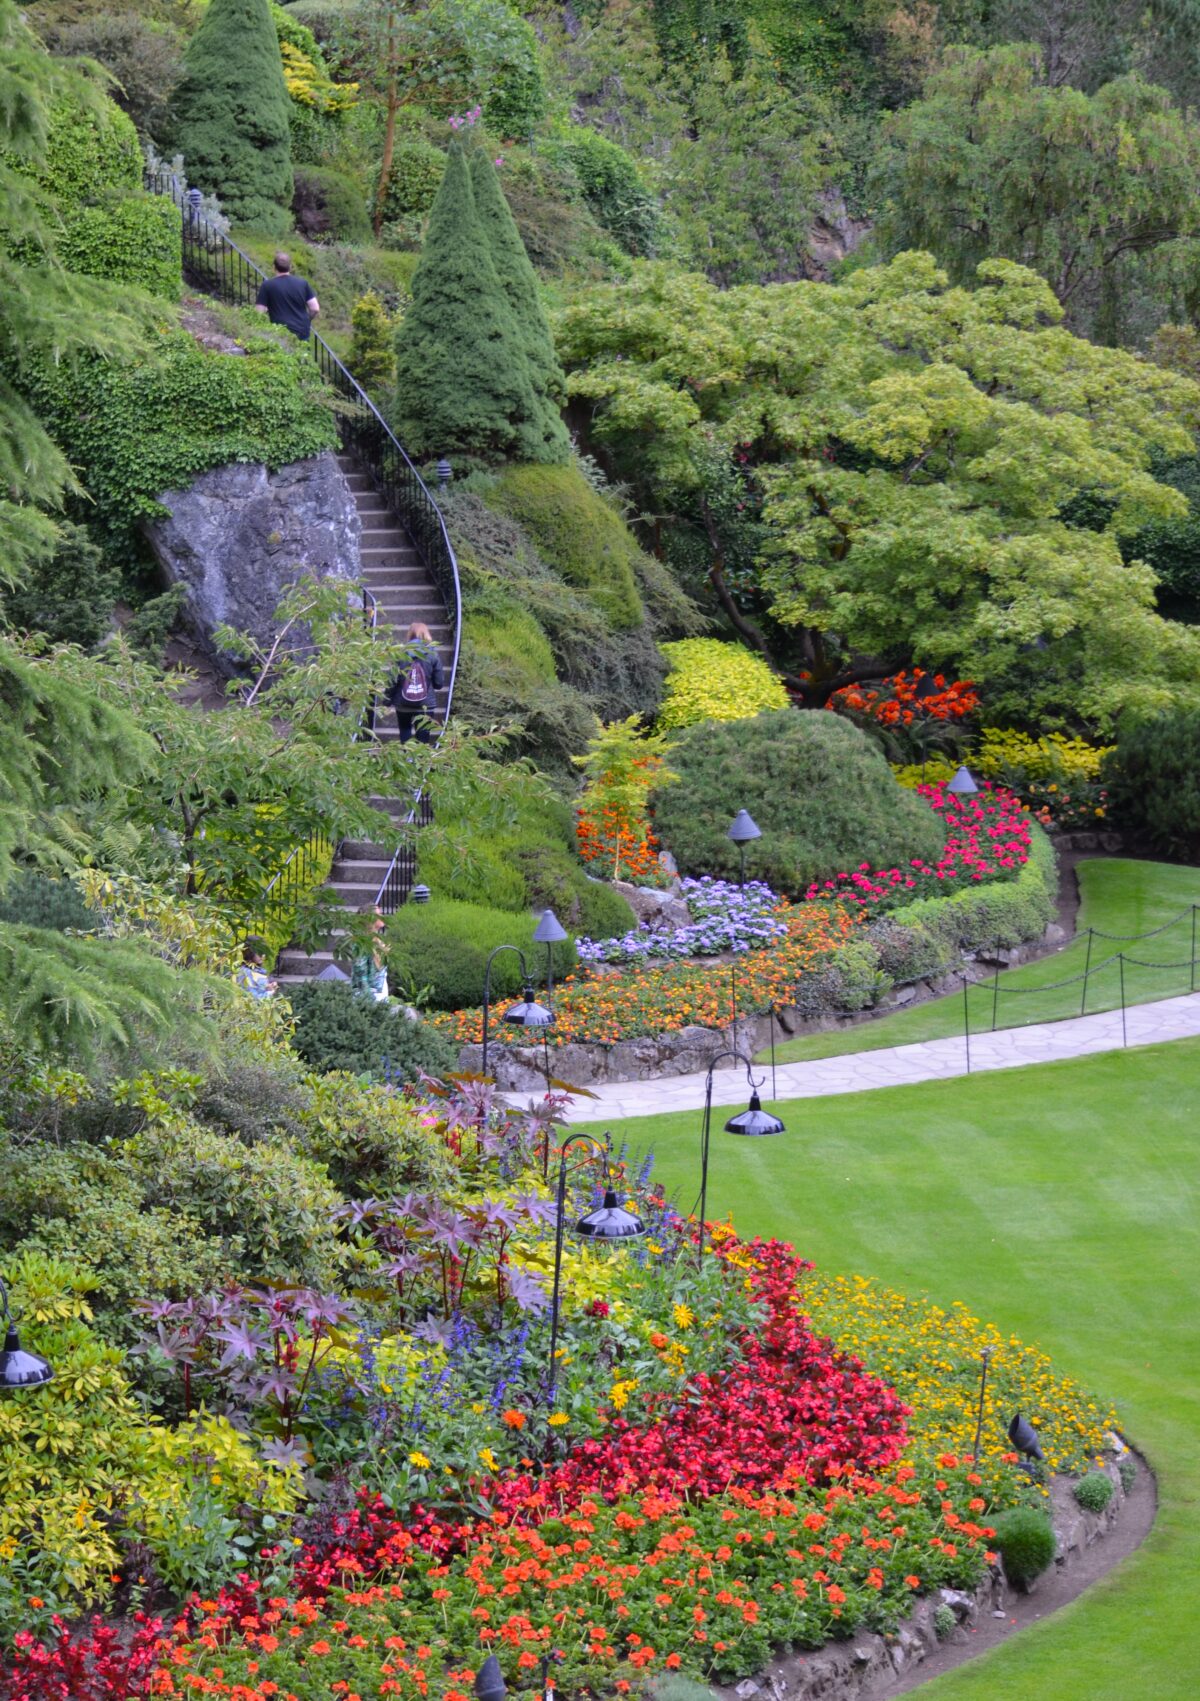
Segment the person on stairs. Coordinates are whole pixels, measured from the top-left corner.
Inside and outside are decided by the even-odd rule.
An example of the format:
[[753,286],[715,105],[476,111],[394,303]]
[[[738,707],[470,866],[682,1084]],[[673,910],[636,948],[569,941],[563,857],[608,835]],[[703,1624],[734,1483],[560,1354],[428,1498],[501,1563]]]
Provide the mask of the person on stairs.
[[386,699],[396,711],[400,741],[405,743],[414,737],[423,744],[433,742],[436,694],[443,684],[443,670],[436,644],[427,625],[415,621],[409,628],[406,641],[406,657],[396,678],[385,694]]
[[387,947],[383,937],[386,923],[383,915],[377,904],[363,906],[359,913],[367,922],[371,938],[353,959],[351,979],[351,989],[354,996],[369,999],[377,1003],[386,1002],[390,996],[385,955]]
[[281,324],[300,340],[309,340],[312,322],[320,311],[319,303],[308,281],[292,273],[290,255],[281,251],[274,255],[274,277],[262,281],[256,299],[256,310],[267,314],[272,324]]

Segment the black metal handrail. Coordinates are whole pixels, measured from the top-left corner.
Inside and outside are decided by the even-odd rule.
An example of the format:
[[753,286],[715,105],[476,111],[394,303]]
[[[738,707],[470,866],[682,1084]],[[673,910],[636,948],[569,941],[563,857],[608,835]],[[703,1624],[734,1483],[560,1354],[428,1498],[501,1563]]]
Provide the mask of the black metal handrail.
[[[430,491],[373,401],[321,336],[314,331],[310,341],[321,376],[343,400],[337,419],[343,442],[359,456],[384,501],[406,529],[447,610],[453,633],[445,718],[449,719],[457,675],[461,640],[461,588],[456,557],[442,515]],[[242,249],[200,212],[198,191],[185,191],[174,173],[145,171],[146,189],[171,198],[181,211],[183,274],[198,287],[236,305],[253,305],[266,274]]]

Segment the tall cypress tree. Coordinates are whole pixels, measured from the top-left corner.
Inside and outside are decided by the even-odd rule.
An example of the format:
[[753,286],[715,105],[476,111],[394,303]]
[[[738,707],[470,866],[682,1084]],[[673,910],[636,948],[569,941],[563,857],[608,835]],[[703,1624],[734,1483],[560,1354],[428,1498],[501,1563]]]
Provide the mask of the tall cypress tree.
[[471,175],[476,211],[489,247],[492,262],[515,322],[534,389],[537,412],[522,424],[519,458],[527,461],[561,463],[570,458],[571,443],[560,413],[566,398],[566,382],[555,351],[552,335],[540,301],[537,279],[488,152],[477,145],[472,154]]
[[213,0],[184,55],[184,76],[172,101],[171,143],[183,154],[188,180],[218,196],[232,219],[279,237],[289,228],[293,180],[290,152],[289,103],[276,31],[266,0]]
[[491,258],[489,244],[476,212],[470,171],[462,143],[456,139],[451,147],[443,180],[432,207],[423,252],[412,282],[412,302],[398,332],[395,425],[407,448],[418,455],[462,453],[493,460],[520,456],[524,436],[540,411],[517,324]]

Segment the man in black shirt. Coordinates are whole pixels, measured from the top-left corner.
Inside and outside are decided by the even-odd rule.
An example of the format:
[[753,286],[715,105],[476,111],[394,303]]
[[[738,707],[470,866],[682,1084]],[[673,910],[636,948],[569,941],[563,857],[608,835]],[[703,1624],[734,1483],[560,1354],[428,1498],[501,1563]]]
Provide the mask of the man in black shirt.
[[310,337],[310,321],[319,313],[319,304],[308,282],[291,272],[291,259],[287,253],[279,252],[274,257],[275,277],[264,280],[259,289],[256,302],[257,311],[266,313],[272,323],[282,325],[303,341]]

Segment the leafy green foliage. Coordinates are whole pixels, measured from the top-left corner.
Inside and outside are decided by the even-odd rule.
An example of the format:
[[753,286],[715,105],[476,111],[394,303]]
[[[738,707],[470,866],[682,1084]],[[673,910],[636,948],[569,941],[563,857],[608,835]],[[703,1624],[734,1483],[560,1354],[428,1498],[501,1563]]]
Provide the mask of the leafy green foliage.
[[423,1022],[410,1021],[395,1002],[380,1002],[355,996],[346,983],[315,983],[293,987],[287,995],[297,1019],[293,1043],[300,1056],[319,1072],[369,1073],[396,1083],[416,1080],[420,1072],[440,1075],[456,1066],[452,1048],[439,1032]]
[[170,94],[179,80],[182,63],[183,33],[173,23],[130,10],[111,13],[99,12],[81,17],[78,21],[46,33],[49,46],[63,57],[83,57],[98,61],[115,79],[110,89],[111,96],[141,132],[157,138],[164,122]]
[[145,195],[109,196],[99,203],[80,208],[68,216],[57,248],[60,261],[74,273],[134,285],[166,300],[177,301],[180,290],[181,266],[181,234],[179,212],[168,198]]
[[1139,282],[1139,260],[1196,230],[1196,193],[1200,178],[1200,142],[1166,92],[1135,77],[1121,77],[1090,94],[1048,85],[1037,50],[1019,45],[981,53],[955,48],[926,87],[925,97],[891,121],[892,148],[880,160],[879,192],[887,205],[878,238],[887,255],[909,247],[931,249],[957,282],[968,281],[981,261],[1001,257],[1032,267],[1047,278],[1075,326],[1097,330],[1105,341],[1120,337],[1129,295]]
[[396,32],[396,53],[400,68],[400,86],[410,101],[417,101],[441,117],[460,112],[479,101],[489,128],[502,137],[526,140],[546,109],[535,34],[518,12],[498,0],[432,0],[427,7],[401,15]]
[[1194,862],[1200,853],[1200,710],[1165,713],[1120,724],[1117,746],[1102,761],[1100,779],[1107,789],[1111,814],[1121,828],[1147,840],[1156,850]]
[[656,200],[647,187],[636,160],[623,147],[598,131],[575,125],[549,145],[551,153],[567,159],[576,177],[586,202],[598,224],[630,254],[646,258],[654,253],[660,234],[660,215]]
[[1056,1547],[1054,1531],[1046,1514],[1033,1507],[1018,1507],[1002,1514],[995,1520],[995,1541],[1001,1555],[1006,1577],[1015,1588],[1026,1590],[1053,1561]]
[[370,290],[355,303],[351,313],[352,339],[349,358],[351,370],[359,383],[371,394],[387,390],[394,381],[396,368],[394,328],[381,299]]
[[114,103],[107,101],[98,106],[62,99],[55,105],[50,120],[44,154],[31,169],[41,186],[60,210],[69,210],[101,200],[112,191],[137,191],[141,185],[141,157],[134,125]]
[[211,0],[184,56],[184,76],[172,98],[171,144],[183,154],[190,182],[219,197],[230,217],[273,235],[285,234],[293,189],[289,123],[289,98],[283,74],[279,43],[267,0]]
[[[656,512],[690,511],[714,447],[752,474],[761,491],[771,538],[756,574],[772,617],[791,633],[809,678],[794,681],[811,702],[823,702],[856,656],[919,663],[979,681],[992,703],[1017,716],[1082,715],[1105,721],[1131,701],[1150,708],[1200,691],[1200,641],[1195,631],[1164,621],[1154,610],[1152,575],[1121,558],[1120,539],[1146,523],[1183,514],[1183,497],[1152,476],[1151,455],[1190,453],[1200,393],[1189,381],[1120,351],[1094,347],[1060,328],[1061,309],[1041,279],[1005,260],[985,263],[976,290],[953,289],[928,255],[905,254],[886,267],[859,269],[843,283],[717,292],[701,280],[642,263],[620,288],[596,287],[562,316],[560,346],[573,394],[593,404],[593,428]],[[1102,531],[1069,526],[1058,516],[1083,489],[1112,501],[1111,519]]]
[[409,1188],[442,1188],[449,1184],[452,1174],[448,1150],[424,1125],[415,1104],[389,1087],[332,1072],[311,1080],[312,1105],[293,1135],[295,1145],[324,1167],[347,1196],[400,1194]]
[[[523,951],[535,985],[543,983],[545,971],[545,948],[532,943],[537,918],[436,897],[429,904],[404,906],[388,921],[389,974],[408,984],[430,987],[429,1000],[434,1009],[453,1010],[479,1004],[482,994],[488,957],[499,945],[512,945]],[[521,993],[522,985],[520,962],[514,951],[503,951],[493,961],[491,980],[493,998],[502,999]],[[574,942],[568,940],[552,947],[556,977],[568,972],[575,964]]]
[[89,931],[95,927],[98,918],[72,883],[30,870],[16,875],[0,897],[0,922],[13,922],[60,931]]
[[1073,1487],[1073,1494],[1078,1504],[1085,1510],[1098,1514],[1103,1512],[1111,1502],[1115,1489],[1111,1478],[1105,1471],[1093,1470],[1082,1477]]
[[384,205],[384,218],[388,221],[399,219],[415,221],[415,228],[419,231],[419,223],[431,209],[445,171],[446,155],[444,151],[419,137],[398,140],[394,150]]
[[786,708],[789,704],[783,685],[762,657],[754,654],[743,646],[716,639],[693,638],[662,646],[670,669],[658,722],[661,729],[679,728],[709,719],[728,721],[748,718],[764,711]]
[[731,723],[707,722],[684,730],[673,743],[669,759],[681,782],[655,796],[655,830],[685,874],[732,877],[739,871],[738,851],[724,834],[738,808],[747,808],[764,835],[748,849],[747,870],[781,892],[800,896],[811,881],[866,862],[882,867],[918,856],[936,862],[943,841],[940,824],[924,802],[897,785],[876,746],[860,731],[831,713],[803,713],[790,709]]
[[64,522],[53,554],[33,567],[23,584],[0,599],[4,622],[15,628],[45,633],[52,641],[92,645],[109,629],[120,586],[119,577],[108,565],[84,528]]
[[370,240],[371,229],[364,197],[357,183],[344,173],[321,166],[304,165],[295,167],[292,209],[299,229],[312,240],[333,240],[350,243],[364,243]]

